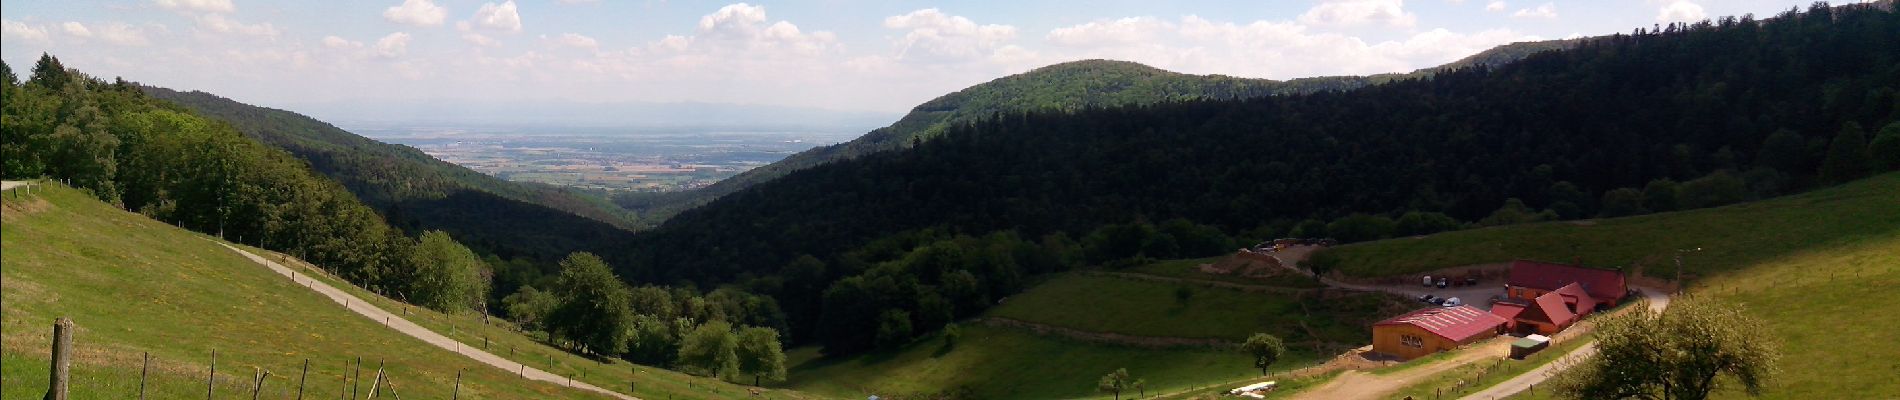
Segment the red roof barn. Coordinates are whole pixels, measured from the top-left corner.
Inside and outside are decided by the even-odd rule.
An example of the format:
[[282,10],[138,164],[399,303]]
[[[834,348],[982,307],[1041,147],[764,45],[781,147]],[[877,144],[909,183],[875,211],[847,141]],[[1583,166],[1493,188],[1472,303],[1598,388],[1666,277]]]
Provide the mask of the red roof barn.
[[1402,359],[1409,359],[1451,349],[1498,335],[1507,320],[1503,318],[1469,306],[1434,307],[1417,310],[1373,324],[1373,351],[1395,356]]
[[1591,309],[1598,305],[1614,308],[1628,294],[1627,282],[1621,271],[1583,267],[1578,265],[1571,265],[1522,260],[1512,262],[1506,288],[1508,297],[1530,302],[1545,294],[1572,284],[1580,285],[1580,291],[1594,299]]

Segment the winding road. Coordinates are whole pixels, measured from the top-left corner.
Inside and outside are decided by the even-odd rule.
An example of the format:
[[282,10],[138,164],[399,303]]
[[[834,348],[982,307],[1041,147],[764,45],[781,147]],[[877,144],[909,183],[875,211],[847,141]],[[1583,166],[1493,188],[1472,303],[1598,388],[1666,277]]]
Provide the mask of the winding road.
[[[1562,358],[1481,391],[1460,398],[1460,400],[1487,400],[1504,398],[1524,391],[1569,367],[1578,364],[1573,360],[1580,360],[1595,354],[1596,350],[1594,341],[1581,346]],[[1662,312],[1668,305],[1671,299],[1660,290],[1651,288],[1641,288],[1641,293],[1649,301],[1648,306],[1652,312]]]
[[372,320],[386,323],[390,328],[433,345],[509,372],[514,372],[525,378],[598,393],[624,400],[641,400],[634,397],[608,390],[582,382],[570,382],[569,378],[530,367],[463,344],[406,320],[402,317],[376,307],[365,301],[319,280],[306,276],[301,278],[290,268],[225,243],[218,242],[223,246],[269,268],[276,273],[290,278],[295,282],[329,298],[339,304]]

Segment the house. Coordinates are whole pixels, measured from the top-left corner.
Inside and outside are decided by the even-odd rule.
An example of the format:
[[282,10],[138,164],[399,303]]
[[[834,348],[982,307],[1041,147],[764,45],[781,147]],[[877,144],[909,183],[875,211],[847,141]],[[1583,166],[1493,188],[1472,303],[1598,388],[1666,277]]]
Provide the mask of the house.
[[1469,306],[1433,307],[1414,311],[1376,323],[1372,326],[1373,336],[1373,351],[1406,360],[1456,348],[1498,335],[1507,321],[1503,318]]
[[1503,330],[1522,334],[1535,334],[1552,335],[1569,327],[1584,317],[1596,311],[1601,302],[1582,288],[1580,283],[1574,282],[1554,290],[1544,293],[1528,301],[1516,298],[1492,304],[1491,314],[1505,320]]
[[1621,271],[1583,267],[1579,265],[1571,265],[1522,260],[1512,262],[1506,285],[1507,298],[1529,303],[1541,296],[1572,284],[1578,284],[1582,293],[1586,293],[1595,302],[1587,308],[1594,310],[1601,308],[1606,309],[1618,305],[1628,294],[1627,282]]

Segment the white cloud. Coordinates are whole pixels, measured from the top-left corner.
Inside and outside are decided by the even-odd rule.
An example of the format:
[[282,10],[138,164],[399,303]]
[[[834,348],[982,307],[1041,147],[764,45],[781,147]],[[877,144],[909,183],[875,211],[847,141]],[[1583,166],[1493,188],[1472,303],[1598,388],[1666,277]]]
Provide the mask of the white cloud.
[[807,55],[823,52],[836,46],[836,35],[826,31],[806,33],[789,21],[778,21],[767,24],[768,18],[764,7],[738,3],[725,6],[713,13],[700,17],[696,39],[703,39],[735,49],[754,50],[784,50]]
[[564,33],[559,36],[548,39],[553,43],[560,46],[577,48],[592,49],[598,48],[598,44],[597,40],[591,37],[573,33]]
[[1398,72],[1442,64],[1502,44],[1535,38],[1504,29],[1465,33],[1436,29],[1410,35],[1398,40],[1370,43],[1360,38],[1336,33],[1310,31],[1306,25],[1294,22],[1254,21],[1245,23],[1217,22],[1194,15],[1174,21],[1145,17],[1093,22],[1052,30],[1046,39],[1061,50],[1047,57],[1047,61],[1101,58],[1128,60],[1181,72],[1285,79],[1312,76]]
[[149,41],[142,30],[133,26],[122,23],[109,23],[98,27],[95,32],[100,40],[113,44],[128,46],[141,46],[149,44]]
[[430,0],[406,0],[400,5],[387,8],[382,15],[386,20],[401,24],[426,27],[438,26],[442,25],[447,15],[447,10],[435,4]]
[[230,0],[154,0],[154,3],[160,7],[168,10],[183,11],[193,11],[211,13],[230,13],[235,11],[235,7]]
[[[91,27],[79,22],[69,22],[60,23],[60,28],[65,34],[82,40],[95,39],[111,44],[125,46],[142,46],[150,43],[141,29],[124,23],[113,23],[97,24]],[[41,29],[35,32],[43,37],[45,31]],[[15,28],[8,26],[9,31]],[[22,23],[22,28],[26,28]]]
[[1658,22],[1690,22],[1699,21],[1705,19],[1706,15],[1703,7],[1693,2],[1685,0],[1677,0],[1667,4],[1660,9],[1656,18]]
[[280,30],[270,23],[247,24],[227,18],[222,14],[205,14],[195,17],[199,27],[212,32],[243,35],[274,39],[281,34]]
[[1485,10],[1489,12],[1500,12],[1506,10],[1508,6],[1505,1],[1492,1],[1485,6]]
[[477,11],[471,21],[475,27],[510,32],[521,32],[522,25],[515,1],[508,0],[500,4],[492,3],[483,4]]
[[407,46],[411,39],[410,35],[404,32],[396,32],[385,36],[376,41],[375,48],[376,54],[385,58],[394,58],[403,56],[406,52]]
[[1313,7],[1297,19],[1301,23],[1316,26],[1355,26],[1376,23],[1394,27],[1408,28],[1416,25],[1417,16],[1403,10],[1403,0],[1327,0]]
[[488,36],[474,32],[465,32],[459,37],[464,41],[477,46],[486,47],[493,47],[501,45],[499,41]]
[[363,47],[363,43],[352,41],[336,36],[325,36],[321,41],[321,44],[325,47],[333,49],[345,50],[354,49],[359,49]]
[[1016,36],[1017,29],[1011,26],[994,24],[980,25],[965,17],[945,14],[936,8],[918,10],[902,15],[888,17],[882,22],[885,28],[909,30],[898,42],[900,48],[897,59],[972,60],[990,56]]
[[75,37],[88,38],[92,37],[92,32],[84,25],[82,23],[69,21],[62,24],[61,25],[62,30],[67,34]]
[[10,39],[18,40],[33,41],[37,42],[47,40],[48,36],[46,27],[29,25],[22,22],[10,20],[0,20],[0,36]]
[[1515,18],[1534,18],[1553,19],[1558,16],[1553,3],[1546,3],[1533,8],[1521,9],[1515,12],[1512,16]]

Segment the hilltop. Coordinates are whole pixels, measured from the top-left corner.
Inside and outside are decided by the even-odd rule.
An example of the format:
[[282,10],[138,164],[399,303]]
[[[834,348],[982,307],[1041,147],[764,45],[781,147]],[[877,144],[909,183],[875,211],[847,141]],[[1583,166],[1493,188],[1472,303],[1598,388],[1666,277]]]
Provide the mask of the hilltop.
[[637,219],[644,225],[656,225],[679,212],[789,174],[820,165],[908,147],[939,134],[952,126],[973,122],[996,114],[1045,111],[1062,112],[1091,108],[1152,104],[1193,100],[1233,100],[1275,95],[1310,93],[1333,90],[1348,90],[1401,79],[1416,78],[1467,67],[1495,67],[1539,52],[1575,46],[1579,39],[1523,42],[1502,45],[1444,65],[1401,74],[1301,78],[1287,81],[1178,73],[1133,62],[1095,59],[1059,63],[978,84],[922,103],[890,125],[844,143],[811,149],[717,182],[706,188],[680,193],[638,193],[621,195],[615,202],[640,214]]

